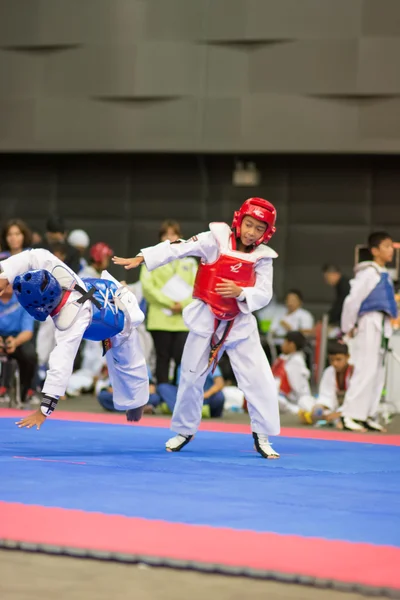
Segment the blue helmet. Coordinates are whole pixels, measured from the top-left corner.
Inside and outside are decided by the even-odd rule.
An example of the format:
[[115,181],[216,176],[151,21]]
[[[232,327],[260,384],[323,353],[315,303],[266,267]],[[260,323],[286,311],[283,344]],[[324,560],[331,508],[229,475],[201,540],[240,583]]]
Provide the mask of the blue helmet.
[[48,270],[32,270],[16,277],[13,284],[13,289],[19,302],[28,313],[37,320],[44,321],[54,310],[58,305],[62,296],[62,290],[61,286],[55,277]]

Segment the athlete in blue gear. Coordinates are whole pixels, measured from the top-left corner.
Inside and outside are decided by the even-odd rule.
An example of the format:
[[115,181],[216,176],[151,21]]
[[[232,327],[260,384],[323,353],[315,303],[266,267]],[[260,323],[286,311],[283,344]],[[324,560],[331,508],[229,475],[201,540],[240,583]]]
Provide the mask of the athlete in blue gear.
[[133,293],[125,286],[116,281],[107,271],[103,271],[101,278],[80,278],[66,265],[46,249],[26,250],[0,262],[0,294],[10,282],[19,301],[26,311],[40,322],[52,317],[56,332],[56,345],[50,356],[49,367],[43,388],[43,398],[40,409],[17,423],[19,427],[39,427],[56,408],[59,397],[64,395],[73,367],[75,357],[82,339],[102,341],[113,388],[113,402],[117,409],[126,411],[128,421],[139,421],[149,397],[149,386],[147,368],[138,338],[137,327],[145,319]]

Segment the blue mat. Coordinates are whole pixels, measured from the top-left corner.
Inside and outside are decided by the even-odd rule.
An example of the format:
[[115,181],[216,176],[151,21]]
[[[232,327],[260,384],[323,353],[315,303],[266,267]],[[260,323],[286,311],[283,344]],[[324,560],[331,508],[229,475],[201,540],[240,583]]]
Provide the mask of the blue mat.
[[180,523],[199,524],[221,527],[400,546],[400,447],[277,437],[274,443],[282,458],[278,461],[266,461],[253,452],[251,435],[202,432],[179,454],[165,453],[164,444],[170,433],[167,429],[59,421],[47,422],[40,432],[17,429],[14,419],[0,419],[0,500],[4,501],[115,514]]

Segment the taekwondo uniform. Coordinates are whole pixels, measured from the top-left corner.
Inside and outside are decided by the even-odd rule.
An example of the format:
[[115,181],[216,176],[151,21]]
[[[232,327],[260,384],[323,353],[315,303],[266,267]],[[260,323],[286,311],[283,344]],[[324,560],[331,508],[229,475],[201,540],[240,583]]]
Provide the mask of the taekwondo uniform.
[[354,365],[354,373],[351,379],[341,410],[344,419],[357,420],[368,424],[376,414],[384,385],[385,371],[385,359],[388,340],[392,334],[391,319],[397,317],[397,308],[393,285],[386,269],[373,262],[365,261],[356,266],[355,278],[351,282],[351,290],[344,303],[341,321],[341,328],[344,333],[348,333],[355,329],[356,333],[352,345],[352,361]]
[[316,404],[325,407],[331,412],[338,412],[343,402],[344,396],[348,389],[354,369],[353,365],[348,365],[342,381],[341,383],[338,374],[333,366],[330,366],[325,369],[322,375],[319,387],[318,399],[316,400]]
[[[133,293],[113,278],[107,271],[103,271],[101,279],[80,278],[60,260],[44,248],[22,252],[0,263],[2,274],[14,287],[20,302],[28,312],[43,322],[49,313],[54,323],[56,344],[50,355],[48,371],[42,391],[44,395],[57,399],[64,394],[73,369],[74,358],[83,339],[103,342],[110,377],[114,392],[113,400],[116,409],[128,411],[145,405],[149,397],[149,386],[147,369],[139,341],[137,327],[145,319]],[[47,294],[47,303],[36,300],[34,305],[27,304],[27,296],[21,297],[25,289],[34,297],[38,294]],[[42,287],[35,285],[29,291],[29,284],[42,278]],[[49,301],[49,294],[57,298],[53,303]]]
[[289,412],[293,414],[298,414],[299,410],[311,411],[315,401],[312,395],[309,382],[310,372],[306,365],[303,352],[298,351],[291,354],[283,355],[279,356],[272,366],[272,373],[275,379],[279,395],[279,408],[282,413]]
[[[141,251],[148,270],[152,270],[171,261],[189,256],[198,256],[201,260],[193,291],[194,301],[182,311],[189,333],[182,358],[180,383],[171,425],[173,431],[184,436],[193,436],[197,431],[201,420],[204,384],[210,369],[210,343],[214,352],[214,359],[226,349],[239,387],[243,392],[247,401],[253,434],[278,435],[280,431],[280,424],[276,385],[268,362],[261,345],[256,320],[252,313],[266,306],[272,298],[273,260],[277,255],[275,251],[261,243],[249,254],[235,250],[236,239],[227,223],[210,223],[210,231],[202,233],[185,242],[173,243],[166,241]],[[215,291],[215,286],[224,278],[233,281],[244,290],[238,298],[224,298]]]

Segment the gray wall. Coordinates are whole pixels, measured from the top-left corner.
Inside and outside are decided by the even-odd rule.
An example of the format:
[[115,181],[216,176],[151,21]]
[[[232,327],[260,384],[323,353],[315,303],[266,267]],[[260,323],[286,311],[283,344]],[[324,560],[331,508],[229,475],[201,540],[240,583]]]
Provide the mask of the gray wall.
[[400,0],[0,0],[0,150],[25,151],[208,151],[357,152],[400,152]]
[[[90,156],[34,155],[4,156],[0,163],[0,221],[17,216],[25,219],[36,229],[43,230],[47,215],[57,211],[66,218],[69,230],[77,227],[86,229],[94,241],[104,240],[111,244],[116,253],[123,256],[134,256],[140,248],[157,242],[157,233],[161,220],[174,217],[182,222],[185,238],[206,229],[210,220],[231,220],[233,211],[249,196],[260,195],[269,199],[276,205],[278,213],[278,230],[270,244],[279,252],[275,272],[275,286],[280,297],[289,286],[304,290],[307,306],[320,310],[331,298],[331,290],[323,285],[320,266],[327,261],[337,262],[351,275],[355,244],[364,243],[371,229],[388,229],[396,240],[400,242],[400,157],[278,156],[252,156],[260,171],[262,179],[259,188],[237,188],[232,185],[233,158],[226,156],[167,155],[106,155]],[[134,280],[136,272],[127,275]]]

